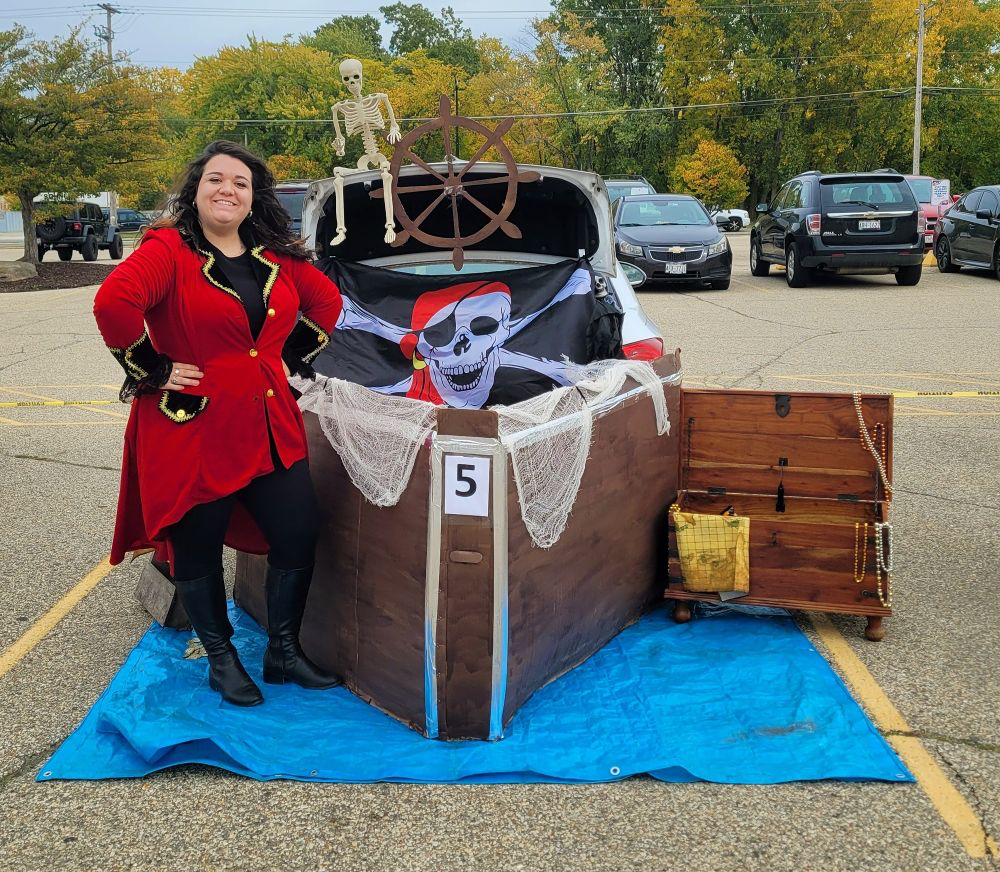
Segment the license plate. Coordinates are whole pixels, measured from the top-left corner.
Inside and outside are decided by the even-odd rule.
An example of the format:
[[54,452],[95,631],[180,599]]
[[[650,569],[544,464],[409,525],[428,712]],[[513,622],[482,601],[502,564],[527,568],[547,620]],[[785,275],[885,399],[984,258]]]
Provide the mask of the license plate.
[[881,224],[880,220],[858,220],[858,230],[881,230]]
[[682,275],[687,273],[687,264],[665,264],[665,273],[667,274]]

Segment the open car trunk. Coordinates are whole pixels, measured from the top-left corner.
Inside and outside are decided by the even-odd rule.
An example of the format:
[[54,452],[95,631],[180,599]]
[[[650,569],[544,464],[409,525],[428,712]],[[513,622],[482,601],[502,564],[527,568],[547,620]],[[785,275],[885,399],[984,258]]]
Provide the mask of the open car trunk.
[[[520,238],[512,238],[499,228],[478,242],[462,246],[467,253],[484,251],[541,256],[538,259],[588,257],[596,270],[611,274],[615,272],[610,236],[609,210],[598,175],[573,170],[520,166],[520,170],[536,170],[541,176],[539,181],[519,184],[516,189],[516,203],[506,220],[520,230]],[[368,261],[450,251],[449,246],[429,245],[412,236],[398,248],[384,242],[385,224],[383,198],[370,195],[383,187],[378,171],[352,173],[345,178],[344,201],[347,239],[338,246],[330,246],[336,227],[334,179],[326,179],[313,183],[307,195],[303,226],[309,229],[309,240],[321,257],[331,256],[352,261]],[[437,178],[418,166],[406,166],[400,171],[400,197],[407,215],[417,219],[442,191]],[[447,196],[420,222],[419,231],[437,237],[455,237],[455,220]],[[469,237],[485,227],[491,219],[473,202],[461,194],[457,199],[457,221],[462,237]],[[509,186],[505,182],[469,186],[469,192],[488,212],[499,213]],[[505,177],[506,166],[496,163],[478,163],[464,174],[463,181],[478,182]],[[446,163],[430,164],[434,170],[447,175]],[[404,227],[396,214],[397,234]],[[416,187],[430,189],[408,192],[404,189]]]

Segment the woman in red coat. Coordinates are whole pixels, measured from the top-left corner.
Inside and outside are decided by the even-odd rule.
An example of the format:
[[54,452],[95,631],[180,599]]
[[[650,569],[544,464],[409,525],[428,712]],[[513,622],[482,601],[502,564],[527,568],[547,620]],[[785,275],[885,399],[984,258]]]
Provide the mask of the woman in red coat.
[[210,685],[232,704],[256,705],[264,698],[244,669],[231,642],[222,569],[222,544],[269,556],[266,589],[269,641],[264,660],[264,681],[271,683],[294,682],[313,689],[338,685],[337,677],[323,674],[300,650],[298,635],[312,572],[318,510],[308,471],[303,421],[286,377],[291,372],[314,378],[310,363],[328,342],[342,305],[337,287],[310,263],[303,243],[290,233],[288,216],[275,198],[273,176],[262,161],[235,143],[217,140],[187,167],[167,216],[148,231],[138,249],[112,272],[97,293],[94,312],[101,334],[126,373],[121,399],[133,398],[125,439],[120,495],[110,562],[119,564],[127,551],[154,547],[169,561],[177,592],[209,657]]

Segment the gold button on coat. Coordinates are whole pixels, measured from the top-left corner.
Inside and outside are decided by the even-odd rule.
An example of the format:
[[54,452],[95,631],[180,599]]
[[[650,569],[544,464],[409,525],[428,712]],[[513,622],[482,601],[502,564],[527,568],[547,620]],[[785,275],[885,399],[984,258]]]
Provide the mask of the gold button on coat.
[[269,388],[266,392],[266,397],[270,398],[274,396],[274,390]]
[[249,355],[254,358],[258,356],[258,353],[257,349],[253,348],[249,351]]
[[271,308],[270,307],[267,311],[267,316],[274,318],[276,314],[275,309]]
[[175,414],[178,419],[184,419],[186,416],[186,411],[183,409],[179,409]]

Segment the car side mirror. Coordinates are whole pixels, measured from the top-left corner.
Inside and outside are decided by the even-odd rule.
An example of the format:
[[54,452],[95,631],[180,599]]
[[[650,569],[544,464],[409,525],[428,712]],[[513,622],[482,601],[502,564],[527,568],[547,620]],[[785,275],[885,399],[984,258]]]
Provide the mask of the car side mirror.
[[716,226],[725,226],[729,224],[729,219],[725,216],[716,214],[715,217],[715,222]]
[[769,203],[763,202],[765,203],[758,203],[755,210],[759,213],[765,213],[769,211]]
[[647,280],[647,276],[645,272],[632,264],[619,262],[626,277],[633,288],[638,288]]
[[994,216],[990,210],[980,209],[976,211],[975,215],[977,219],[985,220],[989,221],[993,219]]

